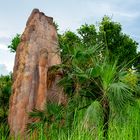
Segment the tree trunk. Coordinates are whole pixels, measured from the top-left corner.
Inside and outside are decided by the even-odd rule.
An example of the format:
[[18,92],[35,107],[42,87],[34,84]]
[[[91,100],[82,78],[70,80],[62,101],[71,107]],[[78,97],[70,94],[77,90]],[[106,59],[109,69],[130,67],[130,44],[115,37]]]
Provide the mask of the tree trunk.
[[110,110],[109,103],[107,99],[103,99],[102,102],[103,112],[104,116],[103,121],[103,135],[106,140],[108,137],[108,132],[109,122],[109,118]]

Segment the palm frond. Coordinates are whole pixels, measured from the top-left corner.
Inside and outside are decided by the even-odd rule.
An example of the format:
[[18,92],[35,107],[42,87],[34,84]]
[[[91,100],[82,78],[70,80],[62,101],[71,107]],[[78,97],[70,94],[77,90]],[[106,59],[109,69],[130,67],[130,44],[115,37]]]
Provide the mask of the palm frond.
[[30,118],[39,119],[41,120],[44,119],[44,118],[47,113],[47,112],[48,111],[44,110],[33,109],[32,112],[29,112],[29,116]]
[[42,122],[30,122],[32,123],[28,123],[26,127],[27,133],[30,134],[36,130],[39,130],[42,126],[43,125]]
[[134,102],[134,98],[132,92],[133,92],[131,88],[126,84],[121,82],[116,82],[118,83],[113,83],[111,84],[109,89],[108,92],[107,96],[108,96],[109,101],[114,108],[118,111],[122,110],[125,106],[126,105],[129,103],[130,103]]
[[117,71],[117,61],[113,62],[108,62],[110,61],[106,60],[101,64],[100,71],[100,77],[102,82],[102,86],[105,91],[106,91],[110,84],[115,80]]
[[101,102],[95,101],[87,108],[87,109],[85,113],[84,121],[84,125],[87,127],[91,128],[92,126],[92,129],[95,129],[99,126],[101,126],[103,119],[103,112],[102,107],[100,103]]

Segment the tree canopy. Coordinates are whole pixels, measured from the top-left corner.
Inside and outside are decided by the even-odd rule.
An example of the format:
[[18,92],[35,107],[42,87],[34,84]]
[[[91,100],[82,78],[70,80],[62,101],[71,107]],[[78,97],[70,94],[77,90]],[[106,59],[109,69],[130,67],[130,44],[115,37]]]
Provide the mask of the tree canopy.
[[66,59],[74,49],[76,47],[82,46],[87,47],[98,45],[102,46],[103,49],[108,49],[111,58],[118,59],[118,65],[122,64],[122,66],[125,62],[126,66],[129,61],[128,67],[132,67],[133,64],[137,54],[137,51],[138,43],[135,41],[128,35],[122,32],[122,28],[120,23],[115,22],[110,19],[109,17],[105,16],[99,24],[98,28],[94,25],[93,24],[89,25],[88,24],[82,25],[78,30],[77,28],[77,33],[71,32],[72,31],[68,31],[61,35],[59,35],[59,43],[61,48],[63,52],[62,55],[62,59]]
[[[99,39],[104,45],[105,43],[105,47],[107,47],[110,52],[113,58],[114,57],[119,58],[118,63],[121,64],[122,62],[126,62],[127,63],[131,61],[136,57],[137,51],[138,43],[131,38],[130,37],[130,36],[122,32],[122,28],[120,23],[115,22],[110,19],[109,17],[105,16],[102,20],[99,27]],[[133,61],[129,66],[133,66],[131,65],[135,62]]]

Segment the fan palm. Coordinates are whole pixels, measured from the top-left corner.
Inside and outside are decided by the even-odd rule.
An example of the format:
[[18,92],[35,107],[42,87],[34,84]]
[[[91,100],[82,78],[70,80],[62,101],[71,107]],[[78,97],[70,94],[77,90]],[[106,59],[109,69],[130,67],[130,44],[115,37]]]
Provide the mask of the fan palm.
[[[71,88],[71,91],[73,95],[83,96],[94,101],[98,101],[101,105],[103,111],[104,117],[103,115],[104,134],[105,138],[107,136],[108,124],[109,119],[110,111],[113,110],[117,112],[121,111],[128,104],[134,102],[134,98],[133,94],[134,92],[134,88],[125,80],[124,80],[127,75],[128,75],[128,71],[126,70],[125,65],[123,68],[118,66],[117,59],[112,60],[110,59],[108,50],[103,50],[103,47],[97,46],[85,48],[84,46],[79,46],[81,47],[75,47],[74,50],[70,56],[71,62],[71,64],[69,63],[67,71],[64,71],[64,77],[60,80],[59,84],[63,86],[66,92],[67,90]],[[64,68],[64,63],[63,66]]]
[[63,109],[62,105],[58,105],[57,103],[47,103],[44,107],[44,109],[42,110],[33,109],[32,112],[29,113],[29,116],[31,120],[31,123],[28,123],[27,126],[28,132],[31,132],[36,130],[40,130],[42,134],[44,134],[43,132],[49,127],[53,125],[53,126],[57,127],[56,126],[60,125],[61,122],[63,118]]

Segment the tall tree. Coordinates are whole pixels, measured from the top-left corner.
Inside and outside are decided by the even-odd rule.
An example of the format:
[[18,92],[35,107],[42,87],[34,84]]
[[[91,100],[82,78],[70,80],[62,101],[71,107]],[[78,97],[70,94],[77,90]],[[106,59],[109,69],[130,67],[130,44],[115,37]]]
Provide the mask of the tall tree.
[[91,25],[85,24],[86,25],[82,25],[79,29],[77,29],[78,34],[80,37],[82,42],[86,47],[93,46],[96,44],[97,44],[97,33],[96,28],[92,23]]
[[122,28],[120,23],[115,22],[110,19],[109,17],[105,16],[102,20],[99,27],[99,41],[104,44],[105,44],[105,46],[110,52],[113,58],[114,57],[119,57],[118,63],[121,64],[123,62],[129,63],[128,62],[133,61],[132,62],[127,66],[131,67],[134,62],[133,60],[136,56],[137,52],[138,43],[131,38],[127,35],[122,32]]

